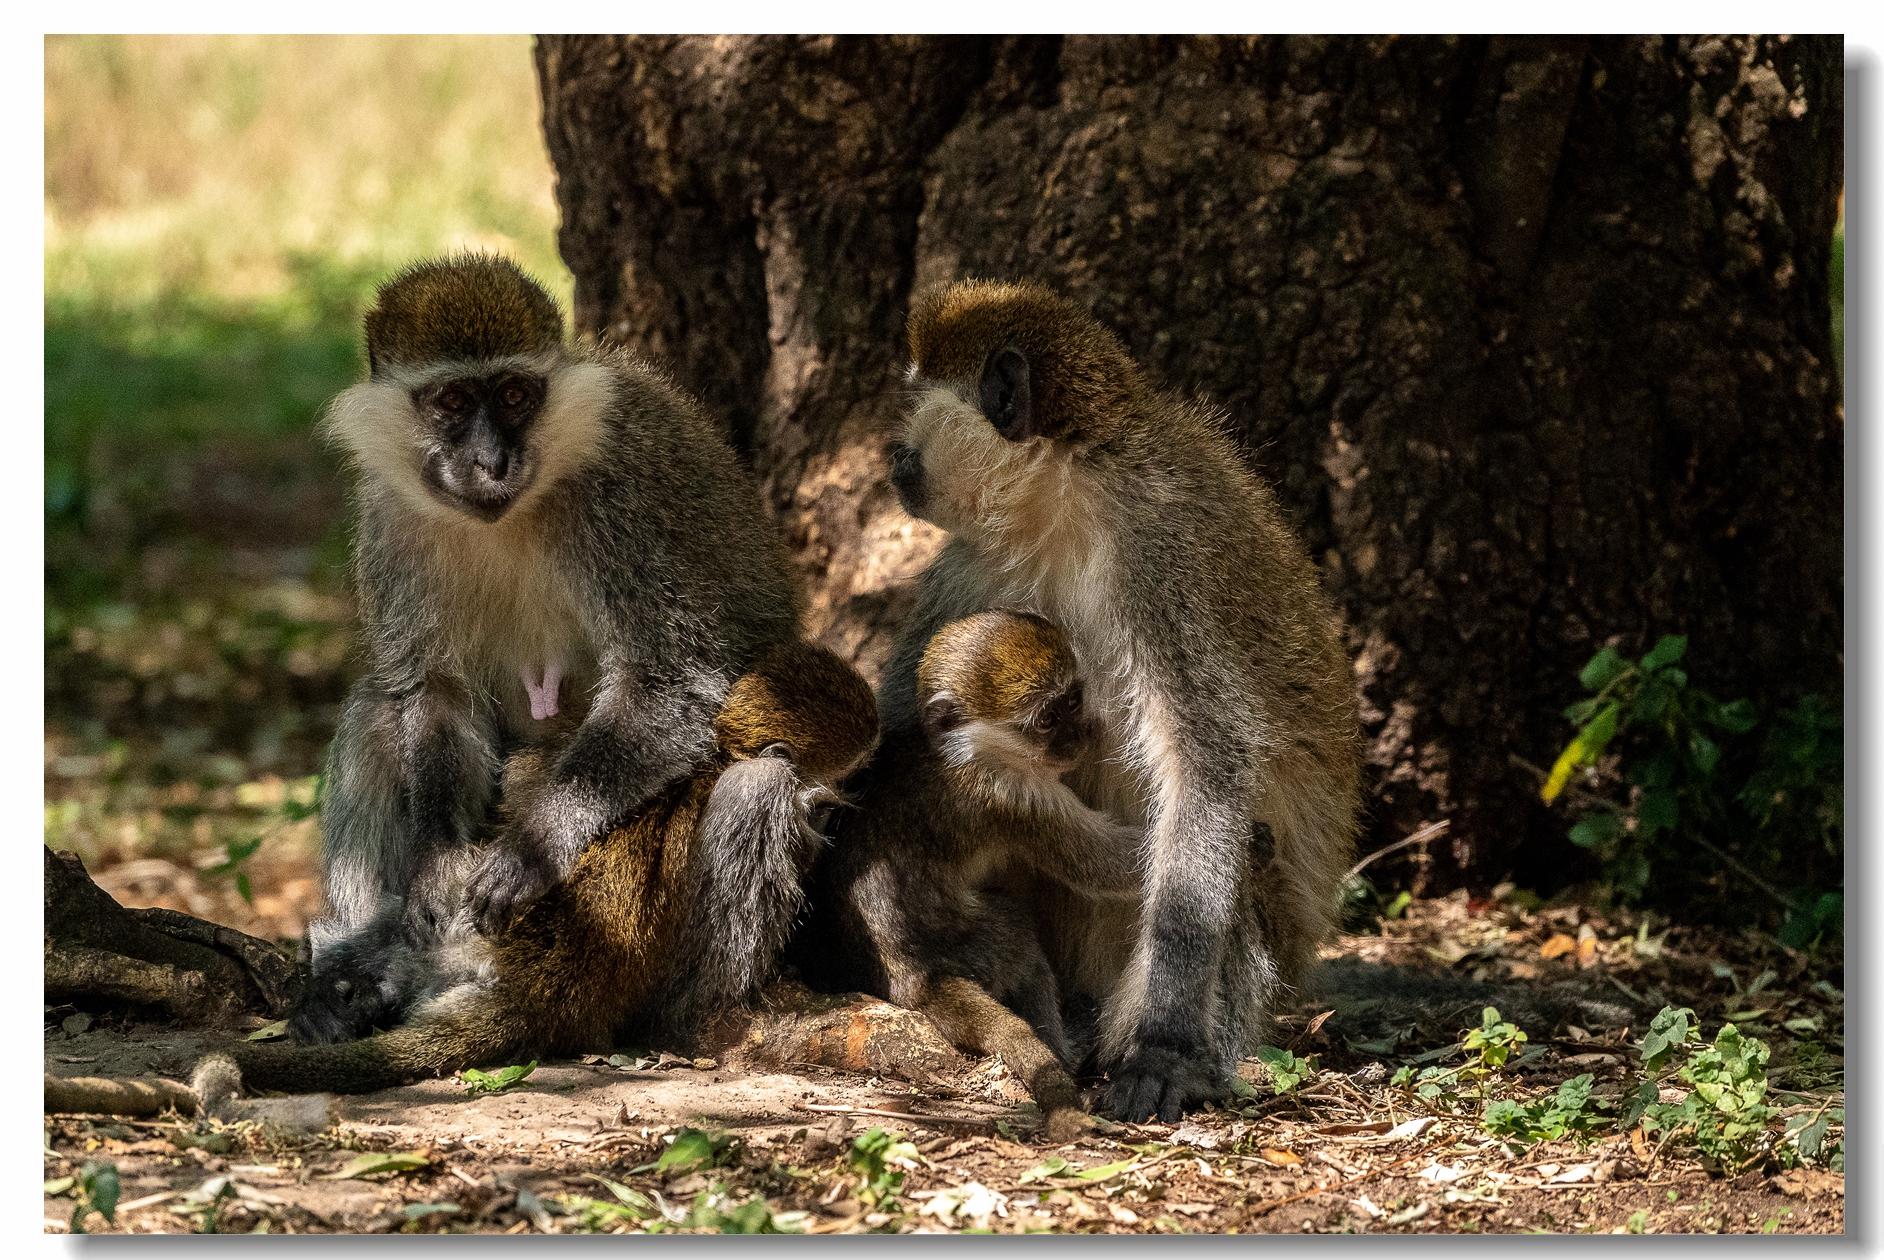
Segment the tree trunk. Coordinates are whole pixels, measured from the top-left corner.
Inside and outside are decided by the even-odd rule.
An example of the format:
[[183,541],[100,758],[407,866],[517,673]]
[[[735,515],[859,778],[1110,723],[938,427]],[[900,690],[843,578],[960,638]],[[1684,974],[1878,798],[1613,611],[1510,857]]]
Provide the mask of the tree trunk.
[[939,534],[901,513],[887,485],[885,447],[901,402],[902,324],[913,288],[960,277],[1038,278],[1087,305],[1165,385],[1222,403],[1252,465],[1272,481],[1347,615],[1372,769],[1374,844],[1440,815],[1453,821],[1440,884],[1504,876],[1555,886],[1572,854],[1511,755],[1547,763],[1568,734],[1558,711],[1579,693],[1575,671],[1607,639],[1636,652],[1665,632],[1689,633],[1691,673],[1718,694],[1777,702],[1807,689],[1837,692],[1842,672],[1842,406],[1830,345],[1827,262],[1842,170],[1842,41],[1834,38],[713,38],[543,37],[536,52],[580,329],[642,349],[707,400],[758,474],[804,571],[812,633],[874,671]]

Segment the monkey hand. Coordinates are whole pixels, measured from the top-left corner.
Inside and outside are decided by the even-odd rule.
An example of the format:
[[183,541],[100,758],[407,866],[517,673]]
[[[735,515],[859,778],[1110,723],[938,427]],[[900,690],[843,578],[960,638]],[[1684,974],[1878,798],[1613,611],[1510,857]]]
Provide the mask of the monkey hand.
[[306,987],[289,1016],[287,1034],[298,1044],[326,1044],[352,1040],[366,1035],[377,1026],[390,1027],[398,1023],[401,1004],[400,988],[389,967],[372,965],[366,954],[343,950],[323,961],[323,966],[309,977]]
[[1200,1061],[1198,1055],[1186,1055],[1171,1046],[1140,1045],[1112,1073],[1102,1109],[1109,1118],[1132,1123],[1157,1122],[1171,1124],[1180,1122],[1184,1108],[1192,1103],[1220,1099],[1228,1094],[1228,1081],[1219,1078]]
[[468,883],[467,902],[477,930],[487,936],[495,936],[503,930],[517,913],[541,897],[559,882],[563,873],[536,846],[507,843],[494,846],[484,854]]

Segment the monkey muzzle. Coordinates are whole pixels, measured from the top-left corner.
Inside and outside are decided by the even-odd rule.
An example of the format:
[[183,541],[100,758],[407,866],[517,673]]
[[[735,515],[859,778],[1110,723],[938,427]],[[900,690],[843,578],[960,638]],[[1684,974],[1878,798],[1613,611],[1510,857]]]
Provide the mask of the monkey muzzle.
[[891,460],[891,482],[904,509],[913,516],[920,516],[928,497],[921,452],[916,448],[899,444],[893,450]]

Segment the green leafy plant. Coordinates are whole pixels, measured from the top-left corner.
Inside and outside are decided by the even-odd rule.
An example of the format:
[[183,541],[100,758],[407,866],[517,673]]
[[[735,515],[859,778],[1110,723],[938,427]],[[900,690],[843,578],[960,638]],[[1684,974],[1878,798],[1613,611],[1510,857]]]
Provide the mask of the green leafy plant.
[[1269,1046],[1258,1047],[1257,1057],[1266,1066],[1277,1094],[1285,1094],[1295,1090],[1305,1080],[1311,1079],[1319,1073],[1319,1061],[1317,1056],[1299,1057],[1288,1051]]
[[[1705,1162],[1720,1168],[1739,1169],[1763,1156],[1776,1156],[1782,1163],[1819,1162],[1842,1170],[1843,1141],[1826,1145],[1832,1125],[1843,1126],[1843,1111],[1825,1106],[1811,1116],[1795,1117],[1783,1132],[1772,1127],[1780,1112],[1767,1103],[1769,1047],[1757,1039],[1746,1037],[1731,1023],[1723,1025],[1711,1043],[1701,1037],[1691,1009],[1667,1007],[1658,1013],[1639,1046],[1645,1075],[1624,1117],[1624,1127],[1638,1124],[1664,1144],[1677,1141],[1696,1148]],[[1689,1088],[1678,1102],[1660,1102],[1661,1088],[1677,1080]]]
[[1757,718],[1751,702],[1743,699],[1723,704],[1692,684],[1679,664],[1688,646],[1685,636],[1662,637],[1639,661],[1628,661],[1607,645],[1585,665],[1578,679],[1593,695],[1568,707],[1563,715],[1580,728],[1553,765],[1542,791],[1544,801],[1555,802],[1579,767],[1593,767],[1620,733],[1632,732],[1636,746],[1624,767],[1623,780],[1634,788],[1626,805],[1596,798],[1569,831],[1571,842],[1597,853],[1612,884],[1627,898],[1639,898],[1648,885],[1660,840],[1674,832],[1685,816],[1699,826],[1714,820],[1721,811],[1720,794],[1712,781],[1722,757],[1720,737],[1750,732]]
[[[1590,695],[1565,709],[1564,716],[1578,728],[1546,776],[1541,795],[1548,804],[1568,795],[1574,819],[1567,838],[1598,856],[1610,886],[1627,901],[1643,898],[1656,871],[1692,868],[1695,848],[1708,853],[1787,907],[1787,944],[1808,946],[1842,925],[1842,894],[1808,887],[1789,894],[1775,885],[1775,872],[1797,869],[1803,844],[1833,860],[1842,852],[1842,718],[1821,698],[1809,695],[1771,719],[1756,752],[1748,737],[1759,721],[1751,700],[1720,701],[1692,682],[1682,664],[1689,642],[1684,636],[1667,635],[1639,660],[1630,661],[1606,645],[1580,671],[1579,681]],[[1738,774],[1749,775],[1737,791],[1731,783]]]
[[240,896],[248,903],[253,904],[252,883],[244,864],[252,858],[263,842],[263,837],[259,835],[243,841],[229,841],[224,844],[225,860],[204,869],[200,874],[206,877],[215,877],[233,873],[235,885]]
[[1583,1138],[1614,1124],[1614,1117],[1601,1114],[1609,1104],[1592,1097],[1593,1075],[1583,1074],[1560,1084],[1555,1095],[1527,1103],[1504,1100],[1493,1101],[1486,1107],[1481,1125],[1489,1134],[1507,1138],[1524,1145],[1571,1136]]
[[115,1223],[115,1213],[120,1197],[121,1185],[118,1171],[113,1164],[94,1161],[86,1163],[66,1187],[77,1201],[69,1230],[74,1234],[85,1234],[84,1219],[94,1211],[102,1215],[108,1223]]
[[562,1195],[556,1201],[564,1214],[575,1217],[579,1230],[591,1233],[611,1232],[625,1225],[632,1226],[661,1215],[653,1202],[637,1190],[591,1172],[588,1177],[606,1188],[613,1197],[613,1201],[595,1199],[578,1195]]
[[[724,1186],[714,1185],[698,1194],[678,1226],[682,1229],[725,1234],[771,1234],[802,1233],[808,1212],[775,1213],[763,1198],[755,1197],[741,1204],[728,1206],[729,1193]],[[649,1232],[664,1232],[664,1227],[657,1223],[650,1225]]]
[[736,1160],[740,1143],[735,1134],[683,1126],[675,1131],[670,1142],[654,1163],[636,1171],[650,1170],[663,1174],[726,1166]]
[[894,1131],[873,1127],[854,1140],[848,1159],[849,1166],[860,1174],[860,1185],[856,1195],[860,1202],[884,1210],[890,1210],[900,1192],[906,1171],[915,1171],[917,1156],[916,1148]]
[[531,1076],[538,1062],[533,1060],[527,1064],[506,1066],[493,1073],[489,1073],[473,1068],[465,1068],[460,1075],[467,1094],[476,1095],[501,1093],[520,1084]]

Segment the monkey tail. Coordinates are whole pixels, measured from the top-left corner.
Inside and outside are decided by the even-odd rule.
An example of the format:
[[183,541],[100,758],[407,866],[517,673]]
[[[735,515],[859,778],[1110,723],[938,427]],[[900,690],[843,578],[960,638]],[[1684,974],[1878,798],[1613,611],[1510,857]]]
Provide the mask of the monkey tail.
[[987,993],[979,984],[961,977],[938,977],[929,982],[918,1005],[951,1043],[981,1053],[998,1055],[1011,1073],[1024,1082],[1043,1116],[1045,1136],[1052,1143],[1075,1141],[1086,1125],[1078,1091],[1068,1072],[1029,1024]]
[[803,875],[821,839],[808,823],[810,808],[827,792],[802,778],[790,758],[765,755],[731,764],[720,775],[705,809],[692,858],[688,908],[661,1017],[662,1031],[686,1039],[696,1035],[714,1013],[744,1003],[769,978],[804,900]]
[[345,1094],[369,1093],[425,1077],[445,1075],[471,1066],[493,1063],[517,1053],[529,1044],[529,1035],[499,992],[487,989],[466,995],[447,993],[408,1025],[359,1040],[329,1045],[289,1046],[243,1044],[207,1057],[196,1068],[199,1077],[219,1059],[233,1060],[248,1091],[275,1090],[296,1093],[331,1092]]

